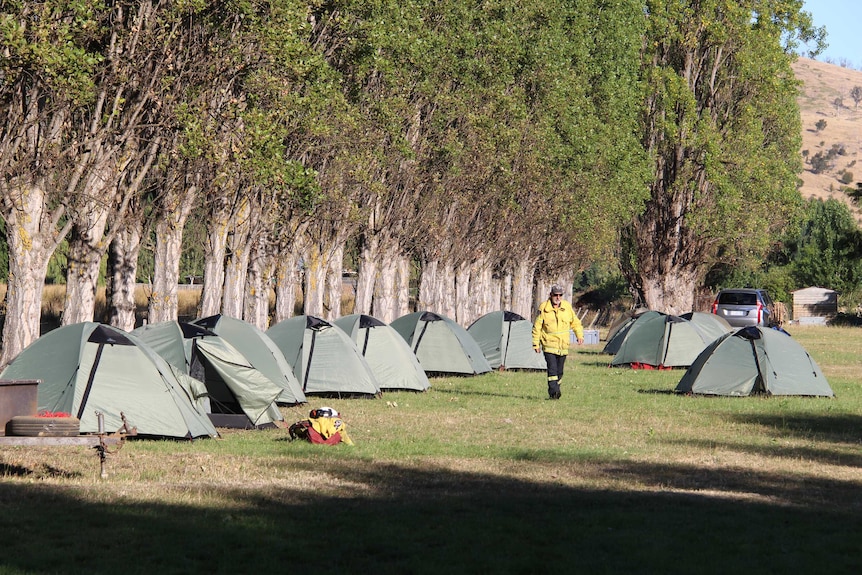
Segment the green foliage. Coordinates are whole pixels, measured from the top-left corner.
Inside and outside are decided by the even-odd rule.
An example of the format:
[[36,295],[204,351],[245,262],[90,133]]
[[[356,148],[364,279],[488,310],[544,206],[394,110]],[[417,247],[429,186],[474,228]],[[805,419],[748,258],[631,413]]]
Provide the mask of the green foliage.
[[91,103],[96,91],[95,74],[97,66],[105,59],[102,55],[90,50],[100,32],[99,18],[103,15],[104,2],[66,2],[50,1],[46,2],[20,2],[4,3],[0,18],[0,35],[3,39],[4,53],[0,60],[0,74],[11,88],[16,82],[23,82],[32,87],[45,90],[44,95],[55,104],[64,101],[76,106]]
[[[152,282],[154,274],[154,257],[153,242],[144,243],[139,253],[136,274],[136,283],[147,283]],[[181,270],[178,281],[182,281],[184,277]]]
[[66,284],[66,274],[68,263],[68,256],[69,246],[67,240],[63,240],[56,250],[51,256],[49,260],[45,281],[48,284]]
[[790,303],[790,292],[807,287],[816,286],[834,289],[843,294],[855,294],[862,288],[862,235],[846,205],[834,199],[824,200],[811,200],[806,204],[803,218],[777,242],[764,260],[753,259],[737,261],[733,266],[718,266],[708,275],[707,284],[714,289],[721,287],[759,287],[768,289],[775,299]]
[[824,119],[820,119],[816,122],[815,127],[816,131],[819,132],[823,130],[827,127],[827,121]]
[[849,184],[854,180],[854,176],[853,173],[845,170],[841,175],[840,180],[841,182],[845,184]]
[[862,279],[862,234],[847,206],[833,198],[825,201],[813,200],[808,203],[806,211],[807,216],[798,236],[787,241],[785,247],[790,259],[792,274],[799,287],[812,286],[825,287],[843,292],[850,292],[858,288]]
[[761,288],[767,290],[773,300],[783,302],[789,306],[792,301],[791,292],[799,288],[792,274],[792,269],[788,266],[767,265],[753,266],[742,265],[729,268],[715,268],[708,277],[708,284],[713,292],[717,292],[720,288]]

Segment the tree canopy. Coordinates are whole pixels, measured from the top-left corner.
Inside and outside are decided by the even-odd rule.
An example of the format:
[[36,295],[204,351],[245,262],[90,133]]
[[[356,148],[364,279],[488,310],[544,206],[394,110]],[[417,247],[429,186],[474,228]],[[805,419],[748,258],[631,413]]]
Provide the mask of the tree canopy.
[[339,315],[344,252],[353,251],[358,265],[356,312],[378,311],[388,321],[412,299],[466,323],[481,312],[506,307],[527,316],[546,282],[573,282],[575,273],[618,250],[629,282],[656,308],[683,308],[711,266],[760,253],[800,203],[793,179],[799,167],[799,125],[794,100],[797,87],[789,67],[795,41],[818,35],[799,0],[491,0],[300,0],[100,2],[0,2],[0,30],[7,44],[0,54],[0,98],[6,119],[0,130],[0,197],[9,247],[10,284],[3,356],[6,360],[38,333],[38,297],[51,255],[65,244],[68,322],[89,319],[100,264],[107,256],[110,279],[111,321],[130,327],[131,290],[140,260],[152,272],[151,321],[176,316],[176,283],[193,258],[181,257],[185,229],[203,244],[204,293],[200,312],[243,316],[264,328],[269,320],[269,286],[276,288],[276,321],[292,313],[295,294],[301,286],[307,313]]

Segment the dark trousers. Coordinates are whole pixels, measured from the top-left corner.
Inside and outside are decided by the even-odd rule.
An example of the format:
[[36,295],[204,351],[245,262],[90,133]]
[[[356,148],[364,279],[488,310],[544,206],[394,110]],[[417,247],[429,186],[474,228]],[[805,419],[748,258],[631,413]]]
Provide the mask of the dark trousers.
[[563,377],[565,360],[567,356],[547,352],[543,353],[547,364],[548,392],[550,397],[558,396],[560,392],[560,383]]

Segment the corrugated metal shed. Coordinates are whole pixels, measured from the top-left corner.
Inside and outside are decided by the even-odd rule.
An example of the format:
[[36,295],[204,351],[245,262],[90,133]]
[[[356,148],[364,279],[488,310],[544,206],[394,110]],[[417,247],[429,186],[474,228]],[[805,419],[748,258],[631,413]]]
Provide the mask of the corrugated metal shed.
[[834,317],[838,312],[838,292],[834,290],[817,287],[810,287],[791,292],[793,297],[793,319],[798,321],[803,318],[810,317]]

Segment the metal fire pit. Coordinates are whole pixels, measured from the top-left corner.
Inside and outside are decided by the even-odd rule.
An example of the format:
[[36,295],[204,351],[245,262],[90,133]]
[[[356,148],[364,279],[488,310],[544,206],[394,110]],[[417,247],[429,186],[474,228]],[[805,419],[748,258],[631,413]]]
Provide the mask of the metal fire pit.
[[0,379],[0,436],[5,435],[6,423],[16,416],[35,416],[37,412],[37,385],[42,382],[38,380],[12,380]]

